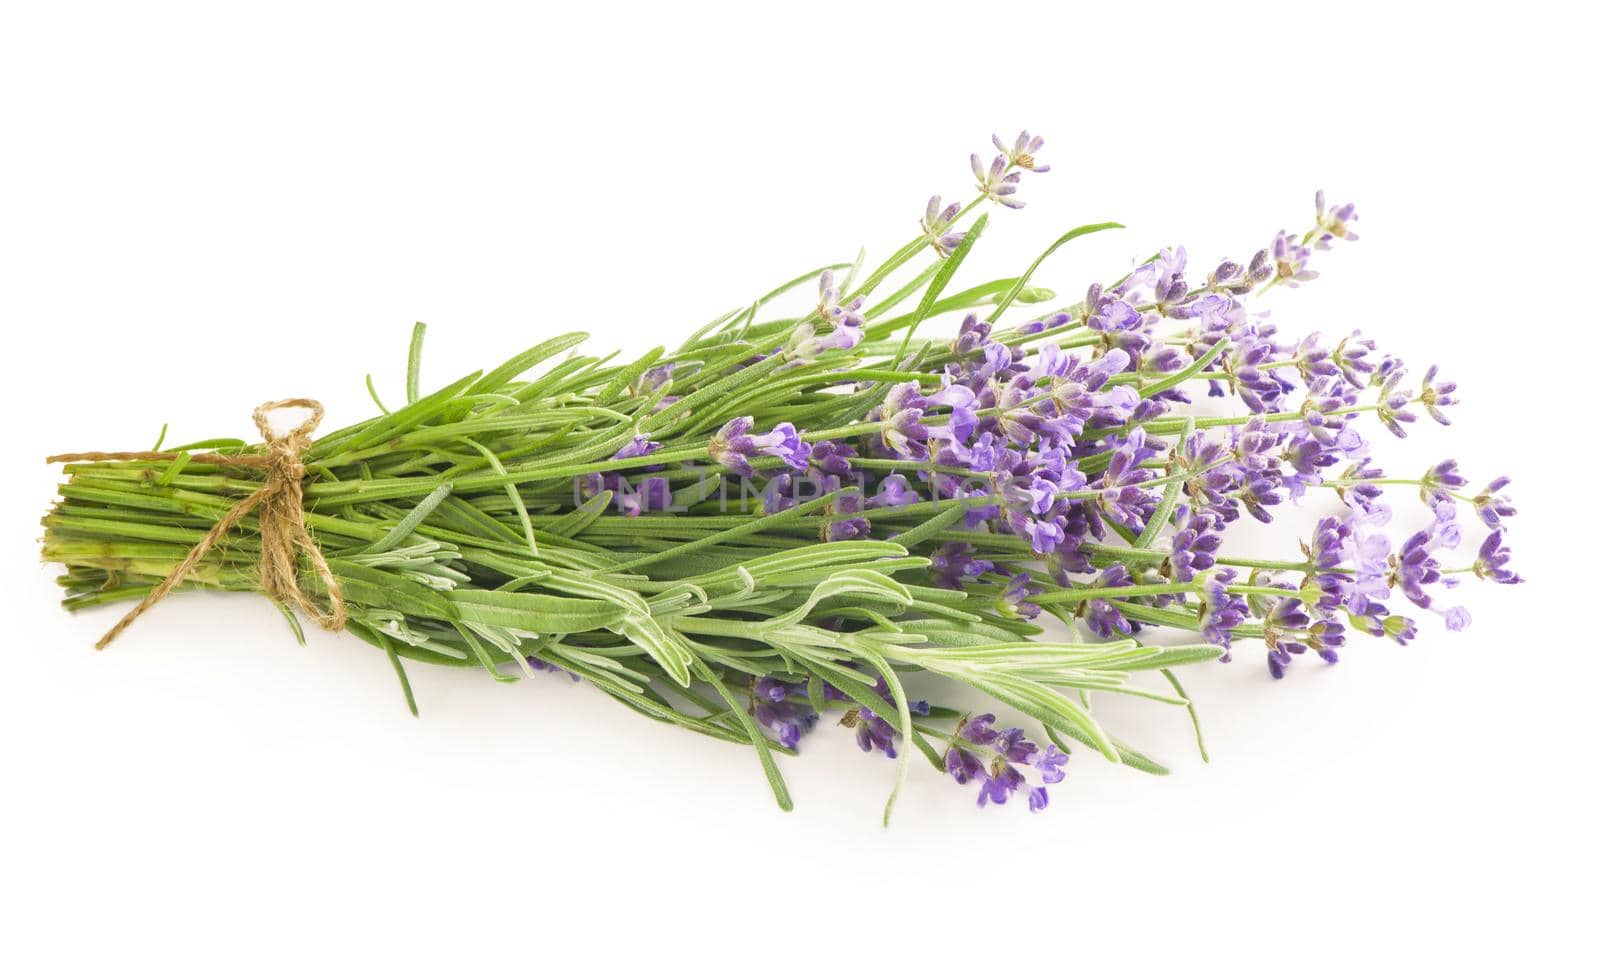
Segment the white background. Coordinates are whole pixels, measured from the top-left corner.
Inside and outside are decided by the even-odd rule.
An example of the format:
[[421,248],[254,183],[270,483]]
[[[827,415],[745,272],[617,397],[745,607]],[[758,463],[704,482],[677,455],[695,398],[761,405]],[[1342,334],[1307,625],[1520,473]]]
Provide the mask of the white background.
[[[0,689],[0,971],[19,976],[111,969],[183,974],[643,967],[765,974],[1086,970],[1085,975],[1390,973],[1402,968],[1570,973],[1593,921],[1596,666],[1577,577],[1592,574],[1592,353],[1577,336],[1593,329],[1592,67],[1575,5],[1352,8],[1034,4],[948,6],[608,4],[554,13],[477,7],[7,4],[0,26],[0,282],[7,456],[0,509],[6,617]],[[827,728],[784,765],[799,808],[778,812],[749,753],[652,724],[562,679],[497,686],[475,672],[414,668],[422,719],[407,715],[386,661],[358,641],[319,634],[298,648],[269,604],[243,597],[174,597],[103,654],[90,647],[115,612],[68,616],[35,553],[56,473],[40,462],[49,451],[146,447],[166,420],[176,441],[248,433],[249,408],[270,397],[320,397],[338,426],[370,414],[362,374],[398,399],[410,323],[430,322],[425,378],[436,385],[572,327],[634,351],[677,336],[807,267],[901,244],[929,193],[968,194],[967,154],[1025,126],[1045,135],[1052,174],[1025,180],[1026,212],[997,214],[966,280],[1014,273],[1068,226],[1115,218],[1131,229],[1074,243],[1038,279],[1074,292],[1163,244],[1186,243],[1197,264],[1247,254],[1280,226],[1304,227],[1316,188],[1360,204],[1362,241],[1318,258],[1324,279],[1272,301],[1288,332],[1364,330],[1420,366],[1439,358],[1463,389],[1454,427],[1377,443],[1391,471],[1414,472],[1451,453],[1477,482],[1507,471],[1521,509],[1511,536],[1526,586],[1463,588],[1477,622],[1463,635],[1429,627],[1410,648],[1357,640],[1337,668],[1304,663],[1273,684],[1256,653],[1186,674],[1208,726],[1213,764],[1197,762],[1181,711],[1103,703],[1116,729],[1176,766],[1164,780],[1079,758],[1047,814],[975,809],[971,792],[917,769],[890,831],[876,822],[893,767]]]

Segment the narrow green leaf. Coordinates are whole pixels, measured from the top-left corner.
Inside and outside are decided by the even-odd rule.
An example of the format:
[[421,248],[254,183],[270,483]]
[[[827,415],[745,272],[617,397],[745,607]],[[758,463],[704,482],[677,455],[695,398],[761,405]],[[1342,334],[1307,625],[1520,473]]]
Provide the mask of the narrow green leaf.
[[[907,695],[896,673],[881,655],[862,646],[862,655],[879,673],[886,683],[897,709],[901,730],[909,735],[914,731]],[[882,815],[882,825],[888,827],[895,803],[904,786],[908,772],[910,753],[902,749],[897,760],[895,781]]]
[[[506,483],[503,488],[511,503],[520,523],[531,556],[537,558],[540,553],[530,518],[518,487],[512,483]],[[507,474],[506,468],[495,454],[480,443],[470,438],[461,440],[479,452],[484,457],[496,474],[503,476]]]
[[783,811],[792,811],[793,803],[784,781],[773,759],[765,736],[757,727],[753,720],[740,706],[720,678],[704,664],[696,660],[693,664],[694,671],[699,677],[712,686],[728,706],[730,715],[737,719],[748,735],[757,753],[764,772],[778,804]]
[[605,513],[614,496],[612,490],[602,490],[599,494],[585,501],[576,508],[564,514],[554,522],[547,525],[546,530],[556,536],[570,538],[577,537],[598,518]]
[[581,332],[570,332],[536,345],[513,357],[498,367],[483,375],[466,393],[472,394],[496,391],[540,363],[587,340],[588,334]]
[[889,539],[909,549],[937,536],[941,532],[966,517],[966,509],[959,507],[951,507],[942,511],[915,527],[893,536]]
[[1173,688],[1176,693],[1186,701],[1186,706],[1193,728],[1197,747],[1203,763],[1209,763],[1209,757],[1205,744],[1198,713],[1192,700],[1186,692],[1176,676],[1170,669],[1162,669],[1161,672]]
[[443,598],[453,609],[454,616],[505,628],[514,628],[541,634],[568,634],[613,627],[621,621],[625,610],[608,602],[558,596],[541,593],[454,589]]
[[1042,263],[1058,249],[1076,238],[1108,229],[1119,229],[1125,226],[1115,222],[1104,222],[1075,228],[1063,235],[1044,251],[1016,281],[999,302],[989,317],[989,322],[995,323],[1022,291],[1033,274]]
[[384,404],[376,390],[372,374],[368,373],[365,379],[365,385],[371,399],[383,415],[387,415],[391,413]]
[[[1135,540],[1134,548],[1148,548],[1170,520],[1183,493],[1183,482],[1175,480],[1167,484],[1160,503],[1143,530]],[[1195,430],[1194,417],[1190,416],[1179,441],[1180,448]]]
[[362,549],[359,553],[381,553],[402,544],[433,511],[452,491],[452,484],[446,483],[437,488],[414,507],[379,540]]
[[416,402],[420,395],[420,368],[426,324],[418,321],[414,326],[408,353],[406,385],[407,404]]
[[965,234],[961,242],[934,276],[907,329],[892,366],[903,366],[905,354],[915,331],[925,317],[929,314],[939,295],[948,284],[974,245],[986,226],[989,215],[985,214],[979,217]]
[[[1147,398],[1180,385],[1206,369],[1221,353],[1229,341],[1225,338],[1218,341],[1202,355],[1182,370],[1174,373],[1143,387],[1139,391],[1141,398]],[[1195,420],[1193,416],[1188,416],[1186,427],[1191,430]]]

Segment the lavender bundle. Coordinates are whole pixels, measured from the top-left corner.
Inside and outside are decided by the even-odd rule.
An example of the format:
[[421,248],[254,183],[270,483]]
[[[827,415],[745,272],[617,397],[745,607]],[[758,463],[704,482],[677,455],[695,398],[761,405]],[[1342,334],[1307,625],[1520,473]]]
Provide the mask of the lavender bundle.
[[[976,783],[979,806],[1020,797],[1042,810],[1076,745],[1148,773],[1166,769],[1100,726],[1090,706],[1095,691],[1139,697],[1195,713],[1173,669],[1259,647],[1274,678],[1310,652],[1332,664],[1352,631],[1406,643],[1418,628],[1396,599],[1461,629],[1468,613],[1438,598],[1461,575],[1514,584],[1504,540],[1504,477],[1473,494],[1452,460],[1411,477],[1385,475],[1360,425],[1367,415],[1397,437],[1424,411],[1443,424],[1455,390],[1430,368],[1414,387],[1403,364],[1366,337],[1286,339],[1249,301],[1315,279],[1314,252],[1355,238],[1353,206],[1327,207],[1320,193],[1309,231],[1279,234],[1246,262],[1223,261],[1192,283],[1183,248],[1167,249],[1064,307],[1030,279],[1044,258],[1075,238],[1120,225],[1090,224],[1062,235],[1024,274],[952,291],[953,278],[987,227],[986,204],[1016,209],[1023,174],[1044,172],[1039,139],[1024,133],[986,164],[972,157],[978,192],[966,205],[930,200],[916,237],[870,271],[861,260],[814,270],[632,362],[573,352],[586,336],[567,333],[425,395],[419,382],[423,327],[413,333],[404,404],[379,415],[312,440],[319,414],[281,435],[260,410],[261,444],[218,438],[163,451],[69,455],[59,501],[45,518],[44,559],[61,563],[69,610],[140,599],[140,613],[174,588],[265,592],[300,631],[291,605],[384,651],[415,713],[408,662],[481,669],[500,682],[548,672],[583,680],[642,715],[755,750],[781,806],[791,804],[774,756],[794,753],[822,716],[836,713],[863,750],[900,761],[885,818],[916,754],[961,784]],[[1304,498],[1331,507],[1308,538],[1262,556],[1232,553],[1224,531]],[[926,676],[940,676],[1025,719],[1028,729],[918,698]],[[1432,518],[1409,536],[1390,535],[1387,487],[1419,492]],[[1445,557],[1463,543],[1462,504],[1489,528],[1475,559]],[[797,317],[767,313],[807,288],[818,295]],[[930,320],[962,316],[953,338],[931,338]],[[1069,642],[1045,637],[1046,617],[1064,625]]]

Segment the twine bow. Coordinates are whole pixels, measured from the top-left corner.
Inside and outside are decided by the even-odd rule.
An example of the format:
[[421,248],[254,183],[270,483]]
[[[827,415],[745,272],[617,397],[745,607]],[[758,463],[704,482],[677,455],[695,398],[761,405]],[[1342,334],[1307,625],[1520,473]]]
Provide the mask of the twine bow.
[[[252,417],[264,440],[264,455],[192,454],[189,459],[194,462],[255,468],[264,471],[264,484],[226,513],[155,588],[95,644],[101,650],[182,582],[219,540],[244,517],[257,510],[261,548],[259,575],[261,591],[280,602],[295,606],[327,630],[337,631],[345,625],[347,615],[341,588],[305,525],[302,482],[307,472],[300,456],[313,444],[310,436],[325,415],[320,401],[298,398],[264,403],[256,408]],[[180,458],[180,452],[91,452],[50,456],[47,463],[110,461],[171,461]],[[317,605],[300,590],[297,551],[304,553],[327,590],[327,608]],[[311,412],[301,424],[280,435],[272,426],[267,414],[284,408],[301,408]]]

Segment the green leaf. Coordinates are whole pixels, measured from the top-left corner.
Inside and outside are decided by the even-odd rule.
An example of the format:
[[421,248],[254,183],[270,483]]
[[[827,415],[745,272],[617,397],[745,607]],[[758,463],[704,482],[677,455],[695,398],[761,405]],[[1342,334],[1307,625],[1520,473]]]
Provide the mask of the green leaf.
[[[506,483],[504,489],[518,518],[531,556],[535,558],[539,557],[539,550],[530,518],[520,492],[515,484]],[[480,452],[496,474],[503,476],[508,472],[505,467],[494,453],[480,443],[470,438],[463,438],[463,442]]]
[[[860,653],[879,673],[886,683],[896,707],[901,730],[909,734],[914,732],[907,695],[897,675],[883,656],[863,645]],[[910,757],[909,752],[902,749],[897,760],[895,781],[882,815],[882,825],[888,827],[894,806],[906,780]]]
[[695,660],[693,667],[696,674],[713,687],[729,707],[729,712],[745,730],[757,752],[761,765],[780,808],[785,812],[792,811],[793,803],[781,774],[775,764],[765,736],[757,727],[753,720],[737,702],[719,677],[701,662]]
[[541,593],[492,591],[472,589],[455,589],[447,594],[447,600],[457,617],[495,626],[520,629],[540,634],[568,634],[613,627],[621,621],[626,610],[607,602],[557,596]]
[[1205,744],[1198,713],[1192,700],[1186,692],[1176,676],[1169,668],[1160,670],[1176,693],[1186,701],[1186,708],[1190,717],[1199,753],[1204,763],[1209,763],[1209,757]]
[[[1225,338],[1218,341],[1203,354],[1184,369],[1143,387],[1139,391],[1141,398],[1147,398],[1175,387],[1187,381],[1204,370],[1218,357],[1229,341]],[[1195,420],[1194,416],[1188,416],[1186,428],[1191,431]]]
[[339,582],[346,600],[357,605],[451,622],[457,619],[457,607],[443,594],[394,573],[365,566],[337,558],[329,558],[328,563]]
[[986,227],[988,214],[979,217],[965,234],[961,242],[935,274],[919,306],[907,328],[893,365],[900,366],[915,331],[925,317],[929,314],[939,295],[948,284]]
[[602,389],[596,399],[601,403],[610,402],[632,385],[657,363],[666,350],[663,346],[657,346],[630,365],[619,370],[606,386]]
[[614,495],[611,490],[603,490],[598,494],[585,501],[575,509],[564,514],[546,527],[547,532],[556,536],[567,538],[573,538],[579,535],[598,518],[604,514]]
[[365,379],[366,388],[371,398],[380,411],[381,414],[386,415],[391,414],[379,396],[376,390],[372,375],[368,373]]
[[580,331],[561,335],[532,347],[513,357],[498,367],[485,374],[468,390],[469,394],[496,391],[538,364],[587,340],[589,335]]
[[909,549],[937,536],[941,532],[964,518],[967,511],[961,507],[951,507],[942,511],[915,527],[890,537],[893,542]]
[[379,540],[362,549],[359,553],[380,553],[402,544],[431,513],[441,503],[451,494],[452,484],[446,483],[437,488],[414,507]]
[[445,410],[454,399],[469,388],[480,376],[475,372],[392,413],[347,431],[335,433],[316,441],[305,455],[307,461],[316,461],[326,458],[336,450],[349,451],[370,447],[418,427]]
[[407,404],[418,401],[420,390],[420,368],[426,325],[419,321],[414,326],[408,353],[406,381]]
[[787,510],[753,519],[747,522],[665,550],[623,561],[608,570],[615,572],[634,569],[678,557],[713,545],[751,536],[773,528],[796,522],[811,513],[834,502],[841,492],[835,492],[807,501]]
[[1125,226],[1115,222],[1104,222],[1074,228],[1059,238],[1039,256],[1022,276],[1017,279],[1009,291],[1002,298],[989,316],[989,322],[995,323],[1010,305],[1021,293],[1032,275],[1043,262],[1058,249],[1076,238],[1108,229],[1119,229]]
[[[1142,532],[1138,535],[1133,546],[1137,548],[1148,548],[1169,521],[1182,495],[1183,489],[1183,481],[1175,480],[1167,484],[1161,501]],[[1194,432],[1194,417],[1190,415],[1179,443],[1180,448]]]
[[690,668],[695,661],[692,653],[682,638],[648,614],[629,612],[621,616],[620,622],[611,626],[612,630],[624,635],[636,645],[643,650],[681,686],[687,687],[690,682]]
[[897,604],[903,607],[912,604],[913,598],[905,586],[883,574],[870,570],[858,569],[834,573],[817,585],[804,603],[790,612],[755,625],[763,632],[780,630],[798,624],[819,604],[828,599],[846,595],[861,595]]

